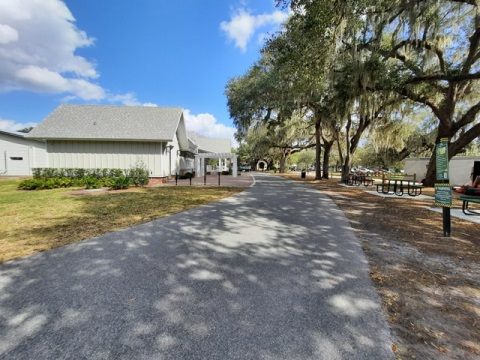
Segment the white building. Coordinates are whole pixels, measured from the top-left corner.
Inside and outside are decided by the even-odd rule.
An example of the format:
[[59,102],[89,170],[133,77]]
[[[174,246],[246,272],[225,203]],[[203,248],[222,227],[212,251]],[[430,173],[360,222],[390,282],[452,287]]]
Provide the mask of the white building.
[[46,144],[45,142],[26,138],[27,133],[0,131],[0,175],[15,176],[25,176],[32,175],[31,169],[35,167],[46,167],[48,163],[47,159]]
[[31,175],[31,169],[37,167],[64,168],[113,168],[128,169],[140,163],[144,164],[148,169],[152,178],[166,178],[172,175],[194,169],[194,157],[199,153],[215,153],[217,148],[224,150],[219,144],[231,144],[229,139],[207,139],[192,133],[193,140],[187,136],[182,108],[174,107],[117,106],[95,105],[61,105],[28,134],[2,132],[2,137],[8,137],[0,149],[5,155],[3,174],[13,175]]
[[[472,181],[471,176],[473,168],[475,162],[480,162],[480,156],[454,156],[449,162],[449,171],[450,183],[453,185],[461,185],[473,182]],[[428,164],[430,159],[428,158],[409,158],[405,160],[405,173],[411,175],[415,174],[418,181],[420,181],[425,178]]]

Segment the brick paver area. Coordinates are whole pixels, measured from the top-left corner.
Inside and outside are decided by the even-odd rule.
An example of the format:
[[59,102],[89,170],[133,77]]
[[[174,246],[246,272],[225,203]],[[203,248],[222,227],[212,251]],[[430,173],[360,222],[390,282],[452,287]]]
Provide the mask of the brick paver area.
[[[229,175],[220,175],[220,186],[247,187],[251,187],[254,181],[253,173],[247,172],[242,172],[236,177]],[[206,182],[204,177],[198,177],[192,178],[191,185],[194,186],[218,186],[219,182],[219,176],[215,173],[215,174],[206,176]],[[178,179],[176,183],[174,175],[171,180],[167,183],[158,185],[159,186],[190,186],[190,179]]]

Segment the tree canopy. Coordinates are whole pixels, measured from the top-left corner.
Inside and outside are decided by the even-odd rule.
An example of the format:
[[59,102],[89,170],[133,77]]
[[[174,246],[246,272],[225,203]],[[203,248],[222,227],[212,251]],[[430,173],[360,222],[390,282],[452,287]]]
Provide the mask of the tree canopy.
[[[226,91],[230,113],[238,130],[237,137],[243,138],[251,125],[260,123],[281,127],[297,110],[310,115],[311,133],[315,135],[317,165],[323,148],[328,163],[329,150],[336,142],[344,165],[344,172],[348,171],[352,157],[362,137],[368,134],[374,148],[385,150],[386,160],[395,161],[412,154],[430,151],[431,159],[427,174],[427,184],[432,184],[435,176],[435,147],[443,137],[449,139],[449,158],[470,149],[480,136],[480,122],[478,118],[480,99],[477,87],[480,76],[480,6],[477,1],[445,0],[349,0],[292,0],[277,2],[279,6],[289,6],[292,14],[283,29],[269,40],[262,51],[260,60],[244,75],[229,81]],[[414,117],[416,113],[426,114],[423,120]]]

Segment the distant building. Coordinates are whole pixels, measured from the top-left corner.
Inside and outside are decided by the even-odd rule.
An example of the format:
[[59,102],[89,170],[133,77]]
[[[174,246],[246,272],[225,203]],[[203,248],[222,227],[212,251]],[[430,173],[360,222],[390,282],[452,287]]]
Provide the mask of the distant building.
[[[194,170],[194,158],[200,153],[230,152],[230,139],[209,139],[193,133],[189,137],[186,130],[183,109],[178,107],[111,106],[103,105],[61,105],[28,134],[17,135],[21,133],[2,134],[0,151],[7,157],[24,158],[23,166],[13,166],[12,162],[21,160],[9,160],[3,173],[9,175],[31,175],[31,169],[35,167],[66,168],[114,168],[127,169],[141,162],[146,166],[152,178],[166,179],[173,174]],[[25,146],[30,146],[33,150],[27,155],[11,156],[13,147],[25,154]]]
[[[476,162],[480,162],[480,156],[454,156],[449,162],[449,180],[452,185],[461,185],[473,182],[472,181],[471,176],[475,161]],[[409,158],[405,160],[405,166],[404,170],[406,174],[411,175],[415,174],[418,181],[420,181],[425,178],[427,168],[430,158]]]

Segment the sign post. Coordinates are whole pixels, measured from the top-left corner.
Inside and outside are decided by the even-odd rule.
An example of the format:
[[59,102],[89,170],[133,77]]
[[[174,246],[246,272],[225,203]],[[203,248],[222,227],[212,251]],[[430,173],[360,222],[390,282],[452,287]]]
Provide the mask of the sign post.
[[449,183],[448,138],[442,138],[436,148],[436,180],[443,183],[435,183],[435,205],[443,207],[443,231],[444,237],[450,237],[451,229],[451,216],[450,209],[452,205],[452,193],[451,186]]

